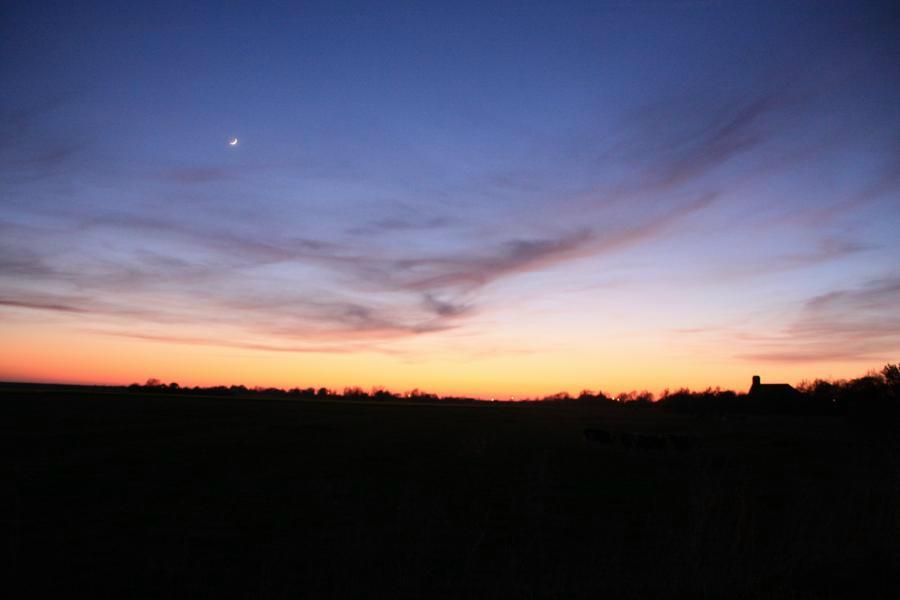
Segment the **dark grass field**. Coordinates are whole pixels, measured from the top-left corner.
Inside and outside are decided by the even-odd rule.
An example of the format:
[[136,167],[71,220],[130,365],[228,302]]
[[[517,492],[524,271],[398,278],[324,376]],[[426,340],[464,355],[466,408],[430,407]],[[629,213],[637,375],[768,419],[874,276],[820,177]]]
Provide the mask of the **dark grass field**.
[[[898,597],[900,590],[900,459],[894,437],[834,418],[796,417],[695,418],[620,407],[565,405],[423,405],[216,398],[100,392],[86,389],[0,386],[0,541],[5,549],[6,588],[22,599],[39,596],[242,598],[644,598],[847,598]],[[619,445],[585,446],[583,428],[598,427],[615,432],[663,432],[696,435],[698,446],[691,451],[626,450]]]

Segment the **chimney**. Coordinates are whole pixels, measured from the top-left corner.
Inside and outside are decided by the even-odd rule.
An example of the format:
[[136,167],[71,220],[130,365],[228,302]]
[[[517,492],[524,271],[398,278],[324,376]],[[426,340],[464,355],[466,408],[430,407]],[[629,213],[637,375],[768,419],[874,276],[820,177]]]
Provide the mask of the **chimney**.
[[754,375],[752,379],[752,384],[754,387],[760,385],[761,383],[761,379],[759,375]]

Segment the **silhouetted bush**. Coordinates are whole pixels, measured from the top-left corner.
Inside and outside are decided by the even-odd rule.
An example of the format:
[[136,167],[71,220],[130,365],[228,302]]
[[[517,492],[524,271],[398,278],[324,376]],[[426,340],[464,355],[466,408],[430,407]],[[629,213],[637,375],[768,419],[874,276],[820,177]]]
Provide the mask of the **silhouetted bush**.
[[702,416],[706,415],[747,412],[749,407],[746,395],[739,395],[733,391],[710,388],[697,392],[682,388],[674,392],[664,391],[657,403],[661,409],[669,412],[693,414]]

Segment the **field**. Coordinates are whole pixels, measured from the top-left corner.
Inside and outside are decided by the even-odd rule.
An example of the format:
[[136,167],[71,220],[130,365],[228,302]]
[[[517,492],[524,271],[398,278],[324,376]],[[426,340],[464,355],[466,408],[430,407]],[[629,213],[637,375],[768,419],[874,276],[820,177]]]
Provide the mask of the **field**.
[[[836,418],[788,417],[698,418],[644,409],[571,404],[466,406],[364,402],[238,399],[5,385],[0,392],[0,541],[9,551],[11,597],[36,597],[40,594],[99,597],[284,598],[549,598],[644,597],[775,598],[892,597],[900,587],[900,459],[894,439]],[[697,447],[687,451],[625,449],[619,443],[587,445],[582,436],[586,426],[621,433],[664,432],[695,436]]]

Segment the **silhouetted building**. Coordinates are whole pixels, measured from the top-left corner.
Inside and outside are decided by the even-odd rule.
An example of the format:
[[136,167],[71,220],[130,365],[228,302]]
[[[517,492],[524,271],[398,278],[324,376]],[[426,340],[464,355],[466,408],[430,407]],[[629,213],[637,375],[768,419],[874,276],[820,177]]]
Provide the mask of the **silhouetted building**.
[[796,407],[801,399],[801,394],[789,384],[763,384],[759,375],[754,375],[748,394],[749,399],[756,405],[761,408],[772,410],[777,412],[790,411]]

